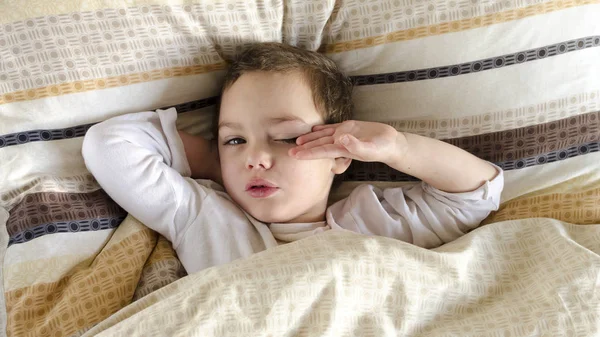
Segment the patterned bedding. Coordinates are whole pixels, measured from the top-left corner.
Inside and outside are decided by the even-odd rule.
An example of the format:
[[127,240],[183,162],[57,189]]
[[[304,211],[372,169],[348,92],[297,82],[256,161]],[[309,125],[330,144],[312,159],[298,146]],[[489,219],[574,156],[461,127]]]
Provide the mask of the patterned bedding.
[[[596,0],[493,0],[203,1],[145,0],[125,3],[108,1],[62,1],[56,4],[0,2],[0,278],[0,327],[8,336],[179,335],[469,335],[477,336],[592,335],[598,332],[600,253],[600,3]],[[347,233],[330,233],[274,249],[228,265],[187,276],[169,243],[127,214],[104,193],[86,169],[80,153],[82,138],[91,125],[122,113],[177,107],[179,128],[192,133],[208,135],[226,62],[250,41],[280,41],[323,52],[339,63],[355,82],[355,118],[385,122],[400,130],[444,140],[505,168],[506,185],[500,210],[492,214],[481,227],[458,241],[430,251],[385,238],[369,238]],[[383,187],[414,183],[414,178],[374,163],[354,163],[344,177],[345,183],[331,195],[334,202],[358,184],[368,182]]]

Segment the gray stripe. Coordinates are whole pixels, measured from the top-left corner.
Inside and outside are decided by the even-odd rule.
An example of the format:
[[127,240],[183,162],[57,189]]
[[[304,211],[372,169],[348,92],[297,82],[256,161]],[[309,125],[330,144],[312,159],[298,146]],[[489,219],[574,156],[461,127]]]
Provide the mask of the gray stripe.
[[[59,140],[85,136],[85,135],[89,128],[98,123],[91,123],[67,128],[43,130],[44,129],[26,131],[8,134],[0,136],[0,148],[28,143],[33,142]],[[220,96],[214,96],[208,98],[180,104],[172,107],[176,108],[178,113],[182,113],[200,109],[217,104]],[[164,107],[158,109],[166,109],[171,107]]]
[[78,220],[62,222],[55,222],[41,225],[27,230],[10,237],[8,245],[16,244],[30,241],[36,238],[56,233],[80,232],[104,230],[118,227],[125,217],[125,215],[119,217],[83,220]]
[[600,46],[600,36],[591,36],[583,38],[577,39],[515,53],[475,61],[467,63],[457,64],[446,66],[422,69],[408,71],[356,76],[351,77],[355,85],[359,86],[392,83],[398,83],[441,78],[461,75],[494,69],[510,66],[517,64],[538,60],[574,51]]

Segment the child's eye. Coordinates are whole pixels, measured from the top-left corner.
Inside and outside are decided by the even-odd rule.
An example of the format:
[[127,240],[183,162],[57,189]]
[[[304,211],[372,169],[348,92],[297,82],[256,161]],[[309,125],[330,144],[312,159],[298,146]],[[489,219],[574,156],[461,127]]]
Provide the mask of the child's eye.
[[246,143],[246,141],[244,139],[240,138],[234,138],[225,142],[224,145],[238,145]]
[[288,144],[296,144],[296,141],[298,137],[293,137],[295,138],[283,139],[278,140],[278,141]]

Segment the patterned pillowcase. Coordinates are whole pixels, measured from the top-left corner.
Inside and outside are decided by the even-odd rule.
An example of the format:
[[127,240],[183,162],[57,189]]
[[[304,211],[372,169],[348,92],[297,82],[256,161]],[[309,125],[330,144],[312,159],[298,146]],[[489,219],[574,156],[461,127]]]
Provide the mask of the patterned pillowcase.
[[[408,5],[398,1],[364,2],[354,1],[338,9],[328,23],[320,50],[327,53],[353,77],[355,84],[356,119],[386,122],[398,130],[444,140],[502,167],[505,171],[506,182],[501,210],[493,215],[487,222],[532,217],[551,217],[574,223],[600,223],[600,176],[598,167],[600,142],[600,65],[595,61],[600,55],[600,29],[592,17],[599,14],[600,7],[592,1],[546,1],[533,4],[518,2],[437,1],[433,3],[418,2]],[[367,182],[386,187],[416,180],[381,164],[355,162],[345,175],[346,181]],[[338,199],[346,195],[357,183],[346,183],[332,198]]]

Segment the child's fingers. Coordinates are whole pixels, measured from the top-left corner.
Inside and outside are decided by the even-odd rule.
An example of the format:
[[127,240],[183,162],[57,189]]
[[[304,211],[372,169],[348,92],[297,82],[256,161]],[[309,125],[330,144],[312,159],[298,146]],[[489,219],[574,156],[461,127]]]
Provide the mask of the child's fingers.
[[336,144],[328,144],[303,150],[296,152],[294,157],[298,159],[305,160],[322,159],[331,158],[348,157],[349,153],[343,146]]
[[335,139],[331,136],[324,136],[326,137],[321,137],[311,141],[303,144],[296,147],[297,152],[303,150],[309,149],[315,147],[324,145],[329,144],[333,144]]
[[329,129],[318,130],[320,131],[314,131],[310,133],[305,134],[297,138],[296,143],[298,145],[302,145],[317,139],[324,137],[333,135],[335,133],[335,129],[331,129],[327,128]]
[[335,142],[334,141],[333,137],[329,136],[328,137],[324,137],[318,138],[305,144],[296,146],[289,150],[290,157],[291,156],[295,156],[298,152],[310,149],[316,147],[328,144],[332,144]]
[[362,144],[357,138],[350,134],[345,134],[340,137],[339,142],[350,152],[358,155],[361,154],[362,150]]
[[342,123],[336,123],[334,124],[328,124],[316,125],[312,127],[312,131],[317,131],[325,129],[333,128],[334,129],[338,127]]

